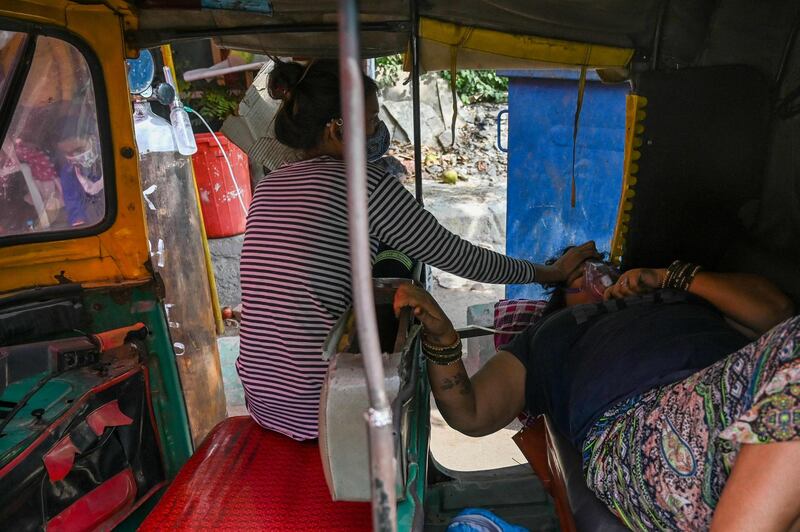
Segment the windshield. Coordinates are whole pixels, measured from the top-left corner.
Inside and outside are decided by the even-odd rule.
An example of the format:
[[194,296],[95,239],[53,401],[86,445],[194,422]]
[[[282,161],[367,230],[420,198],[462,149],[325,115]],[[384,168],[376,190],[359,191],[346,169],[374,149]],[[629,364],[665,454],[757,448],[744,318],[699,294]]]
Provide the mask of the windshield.
[[[35,53],[18,102],[13,110],[13,116],[0,150],[0,237],[31,233],[89,227],[100,223],[105,215],[105,191],[92,76],[85,58],[77,48],[59,38],[39,36],[36,41]],[[16,56],[14,60],[8,59],[10,65],[17,60],[26,35],[12,32],[2,32],[5,42],[2,59],[4,76],[0,90],[5,92],[10,71],[6,67],[7,57]]]

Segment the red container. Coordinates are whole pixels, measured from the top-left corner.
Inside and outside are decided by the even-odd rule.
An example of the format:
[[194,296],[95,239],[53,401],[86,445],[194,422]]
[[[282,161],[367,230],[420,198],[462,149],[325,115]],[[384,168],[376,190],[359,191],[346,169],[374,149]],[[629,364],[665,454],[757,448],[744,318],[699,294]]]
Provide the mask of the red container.
[[232,177],[222,152],[210,133],[195,135],[198,150],[192,157],[195,176],[199,190],[203,220],[208,238],[220,238],[241,234],[245,231],[246,213],[242,206],[248,208],[252,197],[248,161],[247,155],[221,133],[215,133],[227,155],[233,170]]

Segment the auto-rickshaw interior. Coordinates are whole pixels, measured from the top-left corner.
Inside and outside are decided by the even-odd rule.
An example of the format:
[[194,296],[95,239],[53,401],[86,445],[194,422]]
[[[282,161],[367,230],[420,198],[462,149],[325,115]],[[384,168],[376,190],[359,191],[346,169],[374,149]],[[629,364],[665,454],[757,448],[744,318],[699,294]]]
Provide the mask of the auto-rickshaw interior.
[[[166,0],[111,1],[101,4],[76,1],[0,1],[0,459],[0,528],[9,523],[22,530],[82,523],[88,527],[139,524],[218,418],[221,383],[218,366],[176,359],[166,292],[147,233],[149,197],[143,194],[124,61],[142,50],[180,40],[213,37],[226,47],[297,57],[333,57],[337,54],[336,2],[272,0],[248,10],[239,2],[189,2]],[[373,57],[408,51],[410,38],[418,35],[419,60],[412,69],[588,67],[609,83],[629,83],[625,161],[618,177],[623,184],[611,254],[624,268],[639,265],[662,266],[677,256],[715,270],[759,273],[770,279],[800,305],[800,163],[796,153],[800,138],[800,4],[794,0],[636,0],[529,2],[523,0],[401,1],[361,1],[362,54]],[[391,312],[392,280],[377,283],[377,314],[395,428],[399,529],[444,530],[452,517],[465,507],[487,507],[510,522],[538,530],[554,530],[571,515],[578,530],[620,526],[584,485],[577,452],[552,434],[542,436],[552,449],[541,448],[562,478],[536,478],[529,465],[467,473],[444,470],[429,454],[429,390],[412,319]],[[345,315],[332,333],[325,351],[340,369],[322,399],[321,416],[328,424],[320,439],[323,471],[334,500],[369,500],[369,465],[362,413],[368,405],[352,319]],[[166,495],[156,515],[190,527],[203,522],[183,496],[212,489],[202,465],[225,456],[226,444],[240,452],[245,442],[219,431],[211,449],[182,476],[182,496]],[[91,492],[112,501],[102,515],[86,515]],[[212,469],[235,484],[241,463],[223,467],[216,461]],[[221,520],[226,515],[223,499],[218,508],[203,506]]]

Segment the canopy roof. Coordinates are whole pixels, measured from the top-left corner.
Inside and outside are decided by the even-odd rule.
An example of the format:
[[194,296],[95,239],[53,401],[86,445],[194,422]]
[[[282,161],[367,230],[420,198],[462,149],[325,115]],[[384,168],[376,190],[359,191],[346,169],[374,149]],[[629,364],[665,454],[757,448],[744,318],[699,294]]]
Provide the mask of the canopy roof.
[[[518,36],[530,36],[636,50],[636,62],[651,63],[654,53],[659,68],[673,68],[699,64],[745,63],[759,66],[769,76],[777,75],[793,29],[797,26],[800,3],[795,0],[746,1],[735,0],[426,0],[418,2],[420,17],[463,27],[498,31]],[[139,29],[129,35],[133,45],[146,46],[182,39],[214,36],[225,47],[284,55],[314,57],[334,57],[337,52],[336,22],[338,2],[334,0],[126,0],[139,11]],[[409,0],[361,0],[362,40],[364,57],[374,57],[405,51],[411,29]]]
[[[420,16],[459,25],[500,31],[513,34],[530,35],[627,48],[650,44],[663,0],[538,0],[427,0],[419,3]],[[335,29],[338,2],[331,0],[226,0],[134,0],[141,9],[139,40],[141,44],[152,44],[188,31],[262,27],[261,31],[293,25],[329,25]],[[365,32],[365,54],[378,56],[405,51],[409,31],[410,9],[409,0],[361,0],[362,24],[387,23],[387,27]],[[282,31],[278,34],[255,34],[219,37],[221,44],[242,49],[265,50],[290,55],[334,55],[336,46],[336,35],[323,32],[303,32],[289,37]],[[232,6],[229,10],[200,9],[211,5]]]

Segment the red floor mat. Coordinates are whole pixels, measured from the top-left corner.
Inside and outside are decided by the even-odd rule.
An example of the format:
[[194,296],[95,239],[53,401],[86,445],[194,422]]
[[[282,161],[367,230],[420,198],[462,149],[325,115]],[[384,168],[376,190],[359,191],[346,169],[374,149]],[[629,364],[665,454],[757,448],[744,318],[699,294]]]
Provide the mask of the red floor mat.
[[248,415],[226,419],[214,429],[179,473],[158,504],[139,530],[268,530],[272,531],[337,530],[358,531],[371,529],[370,503],[332,502],[325,480],[317,443],[299,442],[259,427]]

